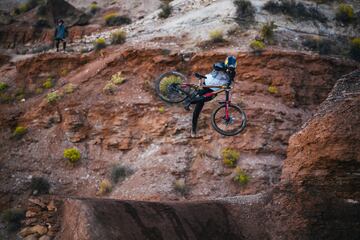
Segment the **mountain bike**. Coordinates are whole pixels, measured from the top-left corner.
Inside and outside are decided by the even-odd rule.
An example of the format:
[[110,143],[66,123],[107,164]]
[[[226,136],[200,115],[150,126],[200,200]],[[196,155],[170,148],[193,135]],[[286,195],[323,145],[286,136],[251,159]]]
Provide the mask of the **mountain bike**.
[[195,94],[197,90],[207,88],[217,88],[217,90],[206,94],[203,96],[215,98],[219,93],[225,92],[225,101],[219,101],[220,106],[214,109],[211,115],[211,123],[213,128],[222,135],[229,136],[233,136],[238,134],[244,130],[246,126],[247,120],[245,112],[238,106],[231,103],[231,93],[232,87],[228,86],[208,86],[203,84],[203,80],[207,77],[195,72],[195,76],[198,80],[198,84],[189,83],[188,78],[179,72],[174,71],[170,71],[159,76],[155,82],[155,89],[158,96],[164,101],[168,103],[181,103],[187,98]]

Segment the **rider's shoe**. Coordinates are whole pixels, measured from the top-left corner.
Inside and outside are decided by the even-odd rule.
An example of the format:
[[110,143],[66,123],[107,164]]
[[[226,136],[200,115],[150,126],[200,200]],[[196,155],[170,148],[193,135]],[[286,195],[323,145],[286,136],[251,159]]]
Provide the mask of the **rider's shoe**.
[[190,136],[192,138],[196,138],[197,136],[196,131],[195,133],[192,129],[191,131]]

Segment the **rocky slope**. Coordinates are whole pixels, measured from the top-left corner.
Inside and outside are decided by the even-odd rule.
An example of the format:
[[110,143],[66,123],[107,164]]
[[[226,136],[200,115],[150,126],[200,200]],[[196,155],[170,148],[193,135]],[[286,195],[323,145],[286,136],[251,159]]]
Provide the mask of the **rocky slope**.
[[[32,24],[37,20],[37,8],[17,16],[11,24],[6,23],[0,26],[1,50],[0,59],[0,210],[16,207],[27,209],[20,236],[29,238],[92,239],[106,238],[143,239],[221,239],[226,232],[228,239],[359,239],[359,143],[359,71],[359,63],[334,56],[347,51],[348,39],[357,35],[359,25],[342,26],[333,21],[325,24],[310,20],[296,20],[284,15],[271,15],[262,8],[264,1],[251,1],[257,10],[253,24],[236,23],[233,1],[185,0],[172,0],[173,11],[168,19],[159,19],[158,1],[135,1],[101,2],[101,9],[91,18],[88,26],[76,26],[83,13],[88,11],[88,1],[69,1],[83,7],[80,11],[67,4],[65,11],[58,12],[54,6],[63,0],[48,0],[46,17],[50,23],[61,14],[71,26],[68,53],[56,53],[49,51],[53,33],[50,28],[37,31]],[[222,60],[229,54],[235,55],[239,60],[232,100],[246,111],[248,124],[244,132],[234,137],[222,137],[210,127],[210,114],[217,105],[216,101],[208,103],[201,115],[199,125],[200,138],[190,138],[191,115],[180,106],[164,104],[155,94],[154,83],[157,76],[169,70],[178,70],[191,79],[194,72],[206,73],[210,71],[214,62]],[[94,40],[102,36],[109,44],[112,31],[119,29],[104,26],[103,15],[111,11],[127,14],[133,22],[123,27],[129,35],[124,45],[112,45],[101,51],[92,51]],[[259,32],[260,25],[269,20],[276,20],[275,42],[259,55],[249,51],[248,44]],[[294,51],[289,49],[303,50],[302,42],[306,37],[337,37],[332,58],[307,52]],[[233,181],[234,169],[223,166],[221,150],[231,147],[241,154],[235,166],[241,168],[250,179],[248,184],[240,185]],[[49,182],[49,195],[39,196],[32,189],[32,181],[39,176]],[[74,147],[80,150],[81,160],[72,166],[63,156],[64,149]],[[226,40],[220,44],[208,41],[209,30],[222,29]],[[334,16],[337,3],[318,5],[330,21]],[[119,73],[126,79],[123,83],[108,89],[112,76]],[[17,232],[7,235],[4,221],[0,221],[0,237],[15,239]],[[113,171],[119,167],[126,172],[118,182],[112,180]],[[100,191],[105,180],[111,181],[111,191],[105,193]],[[26,127],[25,135],[14,135],[17,126]],[[356,12],[359,7],[355,1],[347,1],[354,5]],[[49,97],[56,99],[49,104]],[[303,1],[308,6],[314,4]]]
[[[358,239],[360,222],[358,217],[360,213],[359,192],[359,170],[360,158],[358,154],[359,130],[360,71],[356,71],[339,80],[325,102],[321,104],[320,109],[291,139],[281,182],[273,190],[266,194],[203,202],[171,203],[160,203],[81,199],[69,199],[65,201],[63,233],[59,239],[96,239],[104,237],[108,239],[178,239],[340,239]],[[313,151],[315,146],[322,146]],[[331,145],[331,151],[326,147]],[[325,141],[327,146],[322,145]]]

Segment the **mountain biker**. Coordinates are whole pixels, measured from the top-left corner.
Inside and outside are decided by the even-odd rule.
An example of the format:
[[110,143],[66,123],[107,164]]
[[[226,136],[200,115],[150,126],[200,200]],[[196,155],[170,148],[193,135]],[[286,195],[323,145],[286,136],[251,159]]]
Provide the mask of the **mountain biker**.
[[61,41],[63,44],[63,49],[65,52],[66,48],[66,39],[68,35],[68,31],[65,25],[64,26],[64,22],[61,18],[59,21],[58,19],[58,24],[55,30],[55,37],[57,52],[59,52],[59,46]]
[[[237,62],[235,56],[228,56],[225,60],[225,62],[219,62],[214,64],[212,72],[204,76],[205,81],[203,83],[204,85],[213,86],[213,85],[220,86],[230,86],[235,78]],[[192,118],[192,124],[191,137],[196,137],[198,119],[203,107],[205,102],[212,100],[216,96],[212,92],[220,89],[218,88],[203,88],[194,92],[191,97],[187,98],[184,103],[184,108],[189,112],[191,104],[196,104],[195,107]]]

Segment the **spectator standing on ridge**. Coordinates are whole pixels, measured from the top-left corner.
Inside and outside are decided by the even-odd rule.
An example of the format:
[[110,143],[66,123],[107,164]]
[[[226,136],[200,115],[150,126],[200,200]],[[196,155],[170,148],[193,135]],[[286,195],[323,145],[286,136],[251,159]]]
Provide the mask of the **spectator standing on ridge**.
[[65,25],[64,26],[64,22],[61,18],[59,21],[58,19],[58,24],[55,30],[55,39],[57,51],[58,53],[59,51],[60,42],[64,43],[63,44],[63,49],[65,53],[66,47],[66,39],[68,35],[68,31]]

